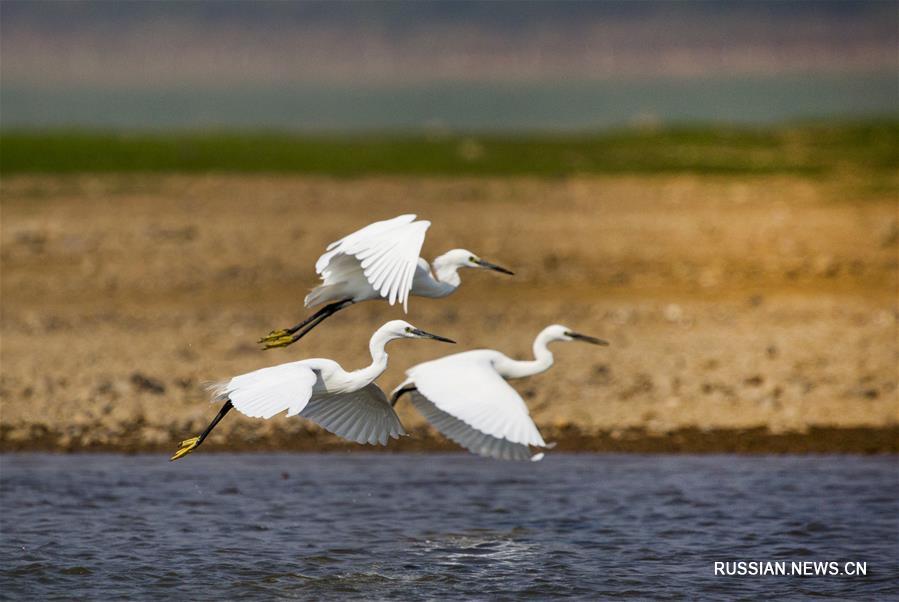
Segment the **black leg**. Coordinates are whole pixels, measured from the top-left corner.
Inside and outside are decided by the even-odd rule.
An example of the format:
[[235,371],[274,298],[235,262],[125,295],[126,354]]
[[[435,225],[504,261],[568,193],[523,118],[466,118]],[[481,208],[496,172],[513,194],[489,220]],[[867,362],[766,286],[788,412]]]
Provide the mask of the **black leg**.
[[[347,306],[353,303],[352,299],[347,299],[329,304],[323,307],[316,312],[299,323],[290,328],[281,330],[274,330],[256,342],[264,344],[264,349],[287,346],[298,340],[326,318]],[[306,329],[297,336],[291,336],[299,330],[304,328]]]
[[289,345],[297,341],[310,332],[314,328],[320,324],[326,319],[341,310],[354,303],[352,300],[346,300],[334,303],[329,305],[324,308],[326,311],[319,316],[319,317],[300,332],[291,337],[290,341],[285,346]]
[[231,400],[227,400],[211,423],[207,427],[201,434],[198,439],[196,446],[199,446],[216,426],[233,407]]
[[323,307],[310,316],[305,319],[301,322],[297,324],[290,328],[284,330],[284,333],[289,334],[293,334],[308,324],[319,318],[322,315],[328,312],[330,307],[336,304],[330,304]]
[[294,343],[303,337],[327,318],[337,312],[329,312],[321,315],[309,324],[300,332],[290,337],[289,340],[277,346],[288,346]]
[[413,385],[409,385],[400,389],[393,394],[390,401],[391,407],[395,406],[399,399],[403,394],[410,393],[418,389]]
[[353,299],[348,299],[337,302],[327,305],[314,315],[313,318],[304,322],[306,325],[299,333],[293,334],[289,331],[284,331],[284,334],[273,333],[259,341],[265,344],[264,349],[289,346],[299,340],[326,319],[332,315],[354,303]]
[[281,338],[291,335],[301,328],[317,319],[328,311],[329,306],[325,306],[320,309],[310,316],[305,319],[301,322],[288,329],[274,330],[269,332],[269,334],[261,338],[256,342],[261,343],[269,343]]
[[233,407],[232,401],[227,400],[211,423],[207,427],[200,436],[182,441],[179,449],[171,458],[172,461],[179,459],[197,448],[224,417]]

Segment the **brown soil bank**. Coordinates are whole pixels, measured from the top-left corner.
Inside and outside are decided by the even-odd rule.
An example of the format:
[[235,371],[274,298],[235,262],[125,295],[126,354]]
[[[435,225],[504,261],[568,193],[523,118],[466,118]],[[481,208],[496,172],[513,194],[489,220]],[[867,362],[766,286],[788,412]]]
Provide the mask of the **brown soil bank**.
[[[461,290],[445,300],[412,299],[408,320],[461,341],[453,351],[486,346],[524,357],[538,329],[556,321],[612,341],[609,349],[558,343],[555,366],[548,373],[516,383],[542,430],[564,450],[896,452],[897,435],[897,249],[899,234],[894,181],[872,185],[848,174],[821,180],[782,176],[735,178],[687,176],[572,178],[555,180],[375,178],[354,180],[209,176],[5,177],[2,187],[1,450],[80,449],[173,450],[179,439],[195,434],[214,416],[201,383],[279,362],[314,356],[331,357],[352,368],[367,363],[367,337],[380,323],[403,315],[399,309],[372,302],[348,309],[288,350],[258,351],[256,338],[303,315],[302,296],[315,282],[312,265],[325,244],[370,221],[412,211],[434,222],[423,252],[428,259],[452,247],[465,247],[517,271],[515,277],[465,271]],[[233,414],[210,439],[209,449],[346,449],[300,420],[255,421]],[[438,343],[398,342],[391,347],[391,368],[379,381],[385,389],[397,385],[406,366],[451,351]],[[426,429],[413,409],[402,403],[401,418],[417,434],[389,449],[452,449]]]
[[[664,433],[653,433],[641,428],[607,431],[585,431],[573,426],[564,428],[544,427],[542,431],[547,440],[556,444],[550,453],[581,452],[604,453],[680,453],[801,454],[818,453],[899,454],[899,427],[812,427],[803,432],[774,433],[763,427],[752,429],[712,429],[684,428]],[[465,451],[424,425],[411,430],[409,437],[393,441],[386,447],[359,446],[340,439],[311,425],[299,432],[292,429],[278,429],[262,437],[232,432],[227,439],[203,445],[202,453],[283,451],[296,452],[461,452]],[[50,432],[41,425],[31,428],[27,438],[3,438],[3,452],[171,452],[171,442],[160,439],[150,444],[141,435],[140,428],[124,430],[118,438],[101,442],[86,432],[82,438],[61,432]],[[172,441],[178,440],[182,433],[172,431],[169,436]]]

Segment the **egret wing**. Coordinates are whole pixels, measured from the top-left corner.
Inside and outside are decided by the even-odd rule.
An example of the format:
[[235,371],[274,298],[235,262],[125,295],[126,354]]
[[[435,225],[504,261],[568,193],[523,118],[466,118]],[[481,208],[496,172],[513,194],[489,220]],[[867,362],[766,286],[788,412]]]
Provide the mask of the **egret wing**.
[[476,454],[506,460],[529,460],[534,458],[530,449],[527,445],[512,442],[486,434],[445,412],[440,409],[418,391],[413,391],[411,395],[412,403],[431,425],[446,437]]
[[525,459],[528,446],[547,447],[543,439],[529,415],[527,406],[518,394],[496,370],[490,357],[480,354],[462,353],[421,364],[409,370],[408,375],[417,388],[417,394],[413,393],[413,402],[419,410],[438,430],[464,447],[478,454],[507,459]]
[[235,377],[214,387],[216,399],[230,399],[236,409],[247,416],[268,419],[285,410],[288,416],[296,415],[305,407],[311,398],[317,375],[313,369],[299,362],[294,362],[265,368]]
[[[327,284],[337,283],[347,274],[360,270],[371,286],[392,305],[399,301],[406,310],[413,277],[427,230],[430,225],[429,221],[415,221],[416,215],[409,214],[371,224],[329,245],[326,252],[316,261],[316,271]],[[349,264],[344,257],[353,257],[356,265]]]
[[316,395],[299,414],[304,417],[315,422],[327,430],[345,439],[359,443],[386,445],[389,438],[396,438],[406,434],[400,421],[394,410],[379,387],[372,383],[357,391],[349,393]]

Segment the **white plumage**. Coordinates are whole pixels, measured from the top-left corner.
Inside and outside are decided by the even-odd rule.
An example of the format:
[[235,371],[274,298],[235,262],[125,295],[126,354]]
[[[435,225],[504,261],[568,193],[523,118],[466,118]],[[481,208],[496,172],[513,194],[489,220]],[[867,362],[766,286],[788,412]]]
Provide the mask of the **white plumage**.
[[249,417],[269,419],[285,411],[288,417],[299,415],[312,421],[342,438],[358,443],[387,445],[388,439],[405,435],[404,429],[381,389],[372,382],[355,391],[343,391],[350,380],[339,365],[328,360],[312,359],[262,369],[236,377],[216,387],[214,401],[230,401],[236,410]]
[[234,377],[229,381],[213,386],[214,401],[225,401],[230,400],[236,409],[249,417],[269,419],[286,410],[289,417],[299,414],[310,400],[317,377],[316,372],[305,362],[299,361],[261,369]]
[[[416,215],[408,214],[388,220],[373,223],[343,238],[328,245],[327,250],[317,261],[315,267],[323,282],[319,289],[330,287],[343,289],[328,292],[341,299],[349,295],[360,301],[361,297],[374,298],[381,297],[392,305],[397,302],[402,303],[405,310],[426,232],[430,225],[430,221],[415,221]],[[321,299],[323,292],[312,292],[306,299],[306,306],[310,307],[325,300]]]
[[530,448],[549,448],[530,416],[525,401],[505,380],[537,374],[546,370],[553,364],[553,356],[547,347],[551,342],[578,340],[605,346],[605,341],[577,333],[561,325],[553,325],[544,329],[536,338],[533,346],[535,359],[531,361],[516,361],[495,350],[475,350],[451,355],[417,365],[407,370],[407,379],[394,391],[393,404],[405,392],[410,392],[413,404],[438,431],[473,453],[498,459],[539,460],[544,454],[531,455]]
[[487,435],[519,444],[544,447],[545,443],[529,415],[528,408],[520,396],[504,379],[497,370],[496,364],[508,359],[500,352],[489,350],[476,350],[453,355],[418,365],[407,371],[410,380],[414,381],[419,393],[439,409],[461,420]]
[[376,385],[372,383],[357,391],[331,396],[314,396],[302,411],[300,415],[318,424],[327,430],[345,439],[359,443],[387,445],[389,437],[394,439],[406,434],[398,417],[389,403],[383,391]]
[[325,253],[320,256],[314,267],[323,281],[305,297],[305,307],[325,306],[311,316],[290,328],[273,331],[258,341],[267,348],[287,346],[298,340],[331,315],[353,304],[370,300],[385,300],[390,304],[401,303],[405,312],[408,308],[408,299],[410,295],[438,298],[451,294],[462,283],[457,271],[465,267],[488,269],[509,274],[513,272],[481,259],[466,249],[454,249],[438,257],[430,264],[420,256],[425,236],[430,225],[428,221],[416,221],[416,215],[408,214],[370,224],[328,245]]
[[403,320],[394,320],[381,327],[372,335],[369,346],[373,361],[369,366],[355,371],[346,371],[337,362],[321,358],[302,360],[265,368],[237,376],[213,386],[213,401],[225,402],[218,415],[200,436],[183,441],[180,448],[171,459],[177,459],[196,449],[225,415],[233,408],[250,417],[268,419],[286,411],[287,416],[299,415],[312,421],[340,437],[359,443],[386,445],[390,438],[397,438],[406,433],[383,391],[373,383],[386,370],[388,358],[385,348],[390,341],[402,338],[427,338],[450,342],[454,341],[417,329]]

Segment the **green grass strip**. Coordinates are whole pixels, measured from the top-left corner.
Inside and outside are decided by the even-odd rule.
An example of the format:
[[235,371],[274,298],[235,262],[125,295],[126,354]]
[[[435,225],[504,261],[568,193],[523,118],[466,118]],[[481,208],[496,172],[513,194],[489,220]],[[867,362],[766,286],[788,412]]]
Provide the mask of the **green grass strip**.
[[549,177],[575,174],[692,172],[706,174],[821,174],[838,170],[871,171],[895,170],[899,164],[899,119],[826,125],[814,124],[764,128],[681,127],[649,131],[623,130],[585,135],[347,135],[313,135],[264,132],[174,132],[12,131],[0,131],[0,174],[92,172],[96,173],[181,172],[291,173],[354,176],[373,174],[440,175],[529,175]]

